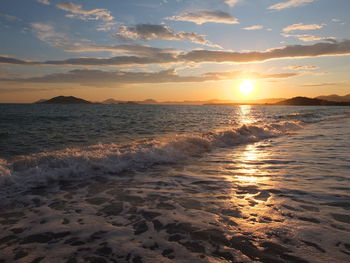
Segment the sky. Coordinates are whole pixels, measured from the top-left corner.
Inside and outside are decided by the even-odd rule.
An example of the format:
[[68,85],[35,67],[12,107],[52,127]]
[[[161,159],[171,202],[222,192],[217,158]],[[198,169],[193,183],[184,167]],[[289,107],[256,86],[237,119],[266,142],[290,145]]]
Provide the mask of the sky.
[[[0,11],[0,103],[26,103],[61,95],[71,95],[94,101],[102,101],[109,98],[120,100],[142,100],[151,98],[161,101],[204,100],[214,99],[229,100],[240,100],[270,98],[287,98],[300,95],[311,97],[333,94],[345,95],[350,93],[350,29],[350,0],[131,0],[127,1],[121,0],[1,0]],[[248,79],[254,90],[248,94],[239,90]]]

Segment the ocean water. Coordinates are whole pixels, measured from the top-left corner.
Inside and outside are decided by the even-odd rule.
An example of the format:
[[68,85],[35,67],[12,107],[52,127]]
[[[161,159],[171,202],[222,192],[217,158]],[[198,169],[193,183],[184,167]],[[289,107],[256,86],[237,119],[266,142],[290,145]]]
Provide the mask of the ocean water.
[[350,107],[225,106],[125,105],[0,105],[0,262],[80,262],[262,262],[267,263],[350,262]]

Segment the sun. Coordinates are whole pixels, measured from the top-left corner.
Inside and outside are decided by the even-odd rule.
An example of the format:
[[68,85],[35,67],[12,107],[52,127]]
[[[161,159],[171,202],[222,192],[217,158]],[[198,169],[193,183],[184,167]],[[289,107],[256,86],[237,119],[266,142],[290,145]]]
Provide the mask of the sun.
[[246,96],[251,94],[254,90],[254,84],[252,80],[250,79],[246,79],[244,80],[243,80],[240,84],[239,88],[241,93]]

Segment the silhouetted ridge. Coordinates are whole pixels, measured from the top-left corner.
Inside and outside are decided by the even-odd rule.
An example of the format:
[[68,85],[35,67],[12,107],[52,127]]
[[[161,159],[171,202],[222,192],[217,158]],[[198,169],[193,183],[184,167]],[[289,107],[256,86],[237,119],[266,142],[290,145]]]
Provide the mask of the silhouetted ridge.
[[47,99],[38,99],[40,100],[33,102],[36,104],[42,103],[47,101]]
[[315,97],[318,99],[326,100],[330,101],[341,102],[350,102],[350,94],[344,95],[345,96],[340,96],[336,94],[331,94],[333,95],[328,95],[324,96],[326,95]]
[[301,97],[295,97],[290,99],[289,99],[276,103],[276,105],[283,105],[302,106],[350,106],[350,103],[348,102],[339,102],[324,100],[315,98]]
[[92,103],[88,101],[80,98],[77,98],[73,96],[59,96],[52,98],[48,100],[38,102],[36,103],[43,104],[90,104]]
[[102,101],[102,104],[117,104],[123,101],[119,100],[116,100],[112,98],[109,99],[105,99],[107,100]]

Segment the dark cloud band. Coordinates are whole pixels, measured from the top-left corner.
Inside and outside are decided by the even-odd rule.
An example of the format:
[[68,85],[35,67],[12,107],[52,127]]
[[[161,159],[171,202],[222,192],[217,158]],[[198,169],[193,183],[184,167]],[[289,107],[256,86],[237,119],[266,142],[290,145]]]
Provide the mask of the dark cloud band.
[[[171,50],[154,49],[152,52],[141,54],[135,51],[135,55],[125,56],[119,56],[108,58],[75,58],[64,60],[54,60],[41,62],[37,61],[28,61],[5,56],[0,56],[0,64],[40,65],[80,65],[109,66],[132,65],[160,64],[183,63],[200,63],[211,62],[222,63],[226,62],[231,63],[238,63],[259,62],[274,59],[301,58],[325,56],[350,55],[350,40],[336,41],[325,43],[318,43],[311,45],[294,45],[271,49],[264,51],[238,52],[222,51],[197,50],[193,50],[189,52],[183,52]],[[138,47],[132,46],[135,49]]]

